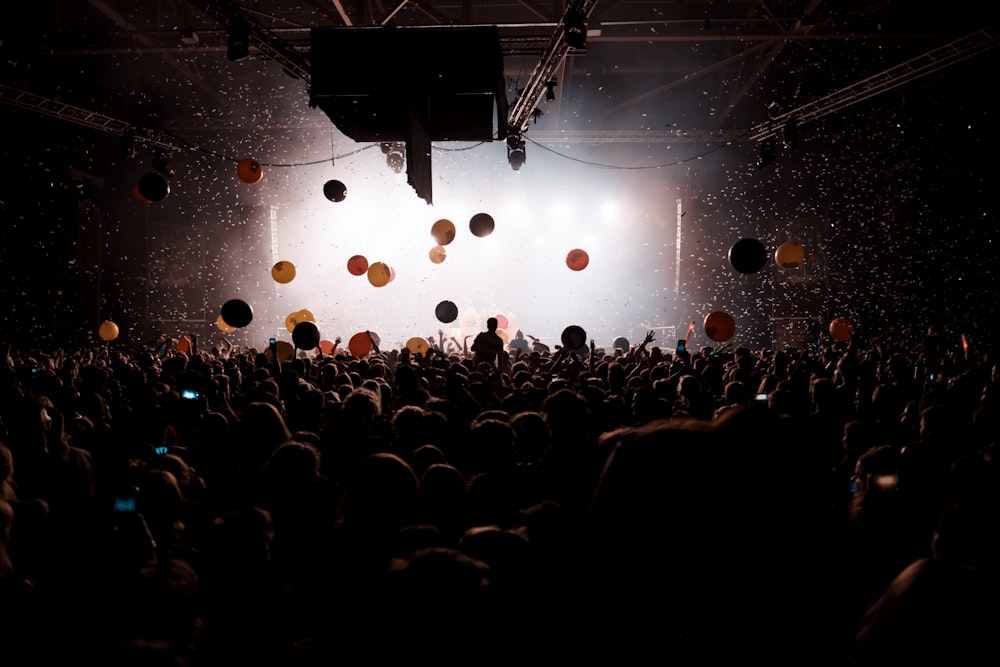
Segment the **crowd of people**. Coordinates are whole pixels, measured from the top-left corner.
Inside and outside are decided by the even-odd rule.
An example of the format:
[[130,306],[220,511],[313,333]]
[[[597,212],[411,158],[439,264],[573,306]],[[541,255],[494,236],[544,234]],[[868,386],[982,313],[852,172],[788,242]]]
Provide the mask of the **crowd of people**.
[[322,664],[424,658],[450,662],[614,660],[619,664],[716,664],[762,660],[770,664],[860,666],[941,660],[951,664],[996,664],[1000,657],[995,638],[1000,508],[995,455],[1000,429],[1000,369],[990,351],[968,350],[932,335],[918,341],[825,340],[812,349],[753,350],[729,344],[684,351],[659,347],[652,332],[629,349],[496,349],[495,332],[469,350],[374,350],[360,357],[340,350],[279,359],[274,350],[194,345],[132,349],[112,343],[69,349],[21,349],[8,344],[0,351],[0,649],[4,666],[93,657],[106,665]]

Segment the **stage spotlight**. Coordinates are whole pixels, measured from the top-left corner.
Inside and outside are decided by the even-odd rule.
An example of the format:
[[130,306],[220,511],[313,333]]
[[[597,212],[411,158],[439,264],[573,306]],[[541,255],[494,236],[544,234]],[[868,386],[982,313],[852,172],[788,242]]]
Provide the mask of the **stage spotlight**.
[[513,170],[517,171],[524,165],[526,157],[525,150],[525,143],[523,139],[520,135],[511,135],[507,137],[508,155],[508,161]]
[[226,29],[227,37],[227,58],[232,61],[237,61],[245,58],[249,56],[249,52],[251,28],[245,20],[239,17],[234,17]]
[[793,119],[787,121],[784,125],[783,140],[784,146],[787,148],[793,149],[798,147],[798,134],[797,121]]
[[585,49],[587,33],[587,14],[580,10],[571,10],[564,16],[564,37],[567,44],[572,48],[577,49]]
[[405,142],[382,142],[381,149],[386,156],[387,164],[394,173],[401,173],[405,168]]
[[759,145],[759,156],[757,166],[760,169],[767,167],[774,162],[777,156],[777,146],[775,137],[769,137],[762,140]]

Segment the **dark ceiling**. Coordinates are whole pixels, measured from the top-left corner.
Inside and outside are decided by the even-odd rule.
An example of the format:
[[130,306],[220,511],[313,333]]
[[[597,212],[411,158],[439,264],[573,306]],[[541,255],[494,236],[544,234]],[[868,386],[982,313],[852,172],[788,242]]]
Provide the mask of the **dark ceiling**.
[[[1000,13],[995,3],[963,3],[962,11],[942,11],[941,4],[916,1],[673,0],[578,1],[572,6],[589,14],[584,48],[557,47],[567,7],[562,1],[546,4],[530,0],[485,2],[421,0],[342,2],[338,0],[77,0],[5,4],[2,10],[3,102],[115,133],[132,126],[149,130],[153,140],[238,129],[260,132],[327,122],[308,102],[312,73],[321,66],[326,77],[384,66],[391,55],[361,48],[347,63],[313,63],[310,59],[310,29],[332,27],[440,27],[497,26],[503,59],[505,98],[516,113],[519,93],[525,96],[517,120],[534,140],[649,142],[757,138],[791,118],[803,125],[863,100],[911,85],[917,78],[942,77],[995,45],[994,24]],[[238,17],[251,27],[249,57],[235,62],[227,57],[227,29]]]

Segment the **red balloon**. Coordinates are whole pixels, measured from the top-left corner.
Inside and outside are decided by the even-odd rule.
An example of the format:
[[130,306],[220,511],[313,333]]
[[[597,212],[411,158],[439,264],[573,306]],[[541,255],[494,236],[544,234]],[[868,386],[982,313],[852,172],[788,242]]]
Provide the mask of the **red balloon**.
[[257,160],[250,158],[241,159],[237,164],[237,174],[241,181],[250,184],[258,183],[263,177],[263,170],[262,166]]
[[732,317],[727,313],[720,311],[715,311],[706,316],[703,327],[708,338],[716,342],[724,342],[730,339],[735,333],[735,323]]
[[829,329],[831,335],[835,340],[843,342],[850,340],[854,332],[854,328],[851,322],[847,319],[843,317],[837,317],[830,322]]
[[571,270],[580,271],[586,268],[589,263],[589,256],[587,252],[581,249],[573,249],[568,254],[566,258],[566,264]]
[[319,341],[319,347],[324,355],[329,355],[333,352],[334,342],[328,339],[323,339]]
[[507,317],[501,314],[498,314],[494,316],[498,322],[498,329],[501,330],[506,329],[509,325],[509,321]]
[[348,348],[352,355],[357,357],[361,357],[369,353],[372,349],[372,340],[367,331],[354,334],[349,341]]
[[348,261],[347,266],[348,270],[352,275],[359,276],[366,274],[369,266],[368,261],[363,255],[353,255]]

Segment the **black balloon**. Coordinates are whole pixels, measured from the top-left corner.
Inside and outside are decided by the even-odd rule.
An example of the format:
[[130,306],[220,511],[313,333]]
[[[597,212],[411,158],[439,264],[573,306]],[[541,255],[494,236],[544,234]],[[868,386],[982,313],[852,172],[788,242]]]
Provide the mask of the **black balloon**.
[[253,313],[251,307],[244,301],[238,299],[234,299],[226,302],[223,306],[220,313],[222,318],[225,323],[232,327],[241,328],[247,326],[253,320]]
[[435,314],[438,320],[444,323],[449,323],[454,321],[458,315],[458,311],[457,307],[453,302],[445,300],[436,305]]
[[292,338],[296,348],[303,350],[310,350],[319,346],[320,338],[320,333],[315,323],[308,321],[302,321],[295,325],[292,332]]
[[335,202],[341,202],[346,198],[347,190],[345,184],[337,180],[330,180],[325,183],[323,188],[324,196],[329,200]]
[[756,273],[764,267],[768,260],[767,250],[761,242],[755,239],[744,238],[737,241],[729,250],[729,260],[734,269],[741,273],[746,274]]
[[584,329],[577,325],[570,325],[564,329],[561,335],[561,341],[564,346],[576,350],[586,345],[586,333]]
[[150,172],[139,178],[138,185],[139,193],[148,200],[154,202],[163,200],[169,193],[169,185],[166,179],[160,173]]
[[495,225],[494,219],[488,213],[476,213],[470,220],[470,230],[472,234],[478,237],[484,237],[489,235],[494,231]]

